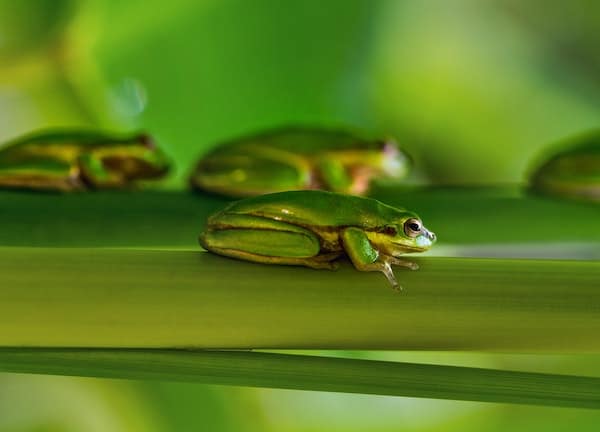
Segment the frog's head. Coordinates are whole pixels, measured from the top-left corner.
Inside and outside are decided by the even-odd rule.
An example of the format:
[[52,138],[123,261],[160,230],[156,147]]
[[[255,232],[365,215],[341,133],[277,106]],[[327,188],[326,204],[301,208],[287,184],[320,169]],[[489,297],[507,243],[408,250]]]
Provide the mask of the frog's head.
[[412,252],[422,252],[428,250],[436,241],[436,235],[425,227],[420,218],[416,215],[410,213],[400,218],[396,223],[387,224],[375,233],[371,241],[377,245],[380,251],[388,255],[395,256]]
[[149,135],[143,133],[137,135],[123,143],[105,152],[100,152],[100,157],[103,166],[106,170],[114,172],[129,180],[144,179],[148,179],[160,177],[167,173],[170,167],[170,160],[166,154],[160,149]]
[[406,176],[408,173],[412,164],[411,158],[404,152],[400,149],[396,141],[392,138],[388,138],[380,142],[381,148],[381,158],[380,169],[383,176],[393,179],[400,179]]
[[404,178],[408,173],[412,164],[411,158],[404,152],[399,147],[395,140],[391,138],[382,140],[374,141],[374,146],[365,151],[357,152],[347,152],[343,156],[337,155],[338,160],[342,161],[349,171],[352,182],[349,193],[360,195],[365,194],[369,189],[371,180],[376,179],[390,180],[395,181]]

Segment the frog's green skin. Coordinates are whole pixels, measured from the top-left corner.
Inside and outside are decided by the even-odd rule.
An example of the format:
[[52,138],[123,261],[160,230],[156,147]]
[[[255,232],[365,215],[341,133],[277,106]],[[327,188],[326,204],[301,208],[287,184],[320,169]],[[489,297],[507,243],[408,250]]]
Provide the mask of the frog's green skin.
[[410,166],[410,160],[407,155],[398,149],[397,145],[392,139],[382,140],[367,140],[347,132],[326,129],[290,127],[270,131],[222,144],[199,161],[190,179],[193,188],[235,197],[244,197],[289,190],[318,189],[361,195],[367,193],[372,179],[382,178],[399,179],[406,175]]
[[140,134],[120,137],[92,131],[72,130],[65,129],[40,132],[25,136],[8,143],[0,148],[0,188],[23,188],[27,189],[69,191],[90,188],[118,188],[127,186],[137,180],[158,178],[166,174],[169,168],[169,160],[147,134]]
[[560,146],[560,150],[544,161],[533,173],[531,177],[531,187],[533,191],[548,195],[594,202],[600,202],[600,130],[585,134],[567,141]]
[[[417,269],[417,264],[399,259],[400,255],[410,252],[421,252],[429,249],[436,240],[435,235],[424,227],[415,213],[386,205],[374,199],[322,191],[288,191],[249,198],[232,203],[223,210],[210,217],[205,231],[200,235],[200,243],[205,249],[218,254],[262,263],[302,265],[318,269],[332,269],[336,267],[332,261],[345,253],[359,271],[382,271],[394,288],[399,287],[390,265],[400,265],[413,269]],[[419,231],[410,230],[409,225],[418,223]]]

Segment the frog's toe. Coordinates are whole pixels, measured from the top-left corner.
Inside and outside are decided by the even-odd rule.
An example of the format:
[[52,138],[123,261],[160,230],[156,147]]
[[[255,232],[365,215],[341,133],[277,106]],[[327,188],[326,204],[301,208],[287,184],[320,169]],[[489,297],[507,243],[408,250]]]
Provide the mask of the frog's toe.
[[407,265],[408,263],[407,267],[411,270],[417,270],[419,269],[419,265],[417,263],[413,262],[408,262]]
[[411,270],[418,270],[420,266],[416,263],[411,261],[408,261],[394,257],[389,257],[387,260],[390,264],[395,265],[402,266],[407,268]]

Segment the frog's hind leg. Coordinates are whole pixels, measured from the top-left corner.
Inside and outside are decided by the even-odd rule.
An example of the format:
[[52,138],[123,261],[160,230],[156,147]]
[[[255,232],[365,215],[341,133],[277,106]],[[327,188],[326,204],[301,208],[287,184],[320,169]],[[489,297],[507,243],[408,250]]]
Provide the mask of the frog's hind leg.
[[[271,264],[304,266],[316,269],[320,269],[333,270],[337,269],[336,263],[323,260],[316,257],[307,258],[278,257],[261,255],[237,249],[232,249],[213,247],[204,247],[214,253],[221,255],[248,261]],[[335,259],[340,255],[338,254],[333,259]]]
[[23,163],[11,165],[0,169],[0,188],[21,189],[25,189],[45,191],[71,191],[84,189],[84,184],[80,181],[79,170],[59,161],[41,161],[28,164]]
[[200,244],[207,250],[222,255],[255,262],[291,265],[300,265],[318,269],[334,269],[335,265],[331,261],[338,257],[340,253],[332,253],[320,254],[320,245],[319,238],[312,232],[304,228],[278,221],[249,215],[229,214],[221,214],[209,222],[209,227],[200,238]]
[[292,153],[258,146],[254,146],[249,149],[239,149],[234,156],[228,153],[210,155],[201,160],[197,166],[190,180],[192,187],[196,189],[215,192],[233,196],[243,197],[288,190],[307,189],[311,184],[311,169],[309,164],[302,158]]

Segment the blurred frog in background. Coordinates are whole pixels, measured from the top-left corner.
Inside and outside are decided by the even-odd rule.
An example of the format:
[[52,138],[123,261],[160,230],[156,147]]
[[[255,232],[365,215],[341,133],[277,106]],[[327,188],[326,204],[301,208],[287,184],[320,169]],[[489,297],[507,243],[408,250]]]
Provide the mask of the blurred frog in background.
[[246,197],[275,192],[291,190],[319,189],[358,195],[367,194],[373,180],[383,179],[398,180],[405,177],[411,165],[410,159],[391,138],[375,140],[365,139],[349,132],[330,129],[294,127],[286,127],[272,130],[224,143],[205,155],[197,164],[190,179],[191,186],[195,189],[236,197]]
[[57,191],[69,191],[91,189],[113,189],[127,187],[139,180],[156,179],[164,176],[170,168],[170,160],[149,135],[142,133],[126,136],[117,136],[95,131],[62,129],[37,132],[14,140],[0,147],[0,188],[12,188]]
[[560,146],[560,150],[547,157],[532,173],[530,185],[533,192],[547,195],[600,203],[600,129],[567,140]]

